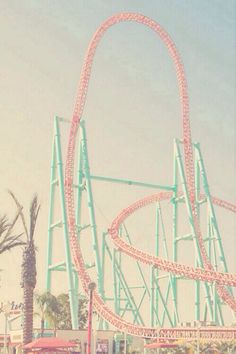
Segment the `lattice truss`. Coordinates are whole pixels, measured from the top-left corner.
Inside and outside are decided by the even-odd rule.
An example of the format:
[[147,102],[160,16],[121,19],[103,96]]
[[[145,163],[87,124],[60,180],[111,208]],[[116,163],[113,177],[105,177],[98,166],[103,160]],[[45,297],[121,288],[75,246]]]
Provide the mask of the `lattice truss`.
[[[143,337],[160,337],[160,327],[175,327],[186,319],[186,304],[193,308],[188,310],[192,320],[210,321],[219,326],[225,325],[224,314],[230,309],[234,312],[236,308],[232,287],[236,285],[236,277],[228,271],[215,211],[215,205],[235,214],[236,209],[234,205],[211,196],[200,145],[191,141],[187,88],[183,66],[173,42],[161,26],[154,21],[142,15],[130,13],[124,13],[109,18],[97,31],[92,39],[87,52],[83,68],[75,107],[70,129],[66,160],[63,161],[61,133],[61,124],[67,124],[63,118],[55,117],[51,174],[51,183],[46,286],[49,291],[52,287],[52,275],[59,271],[66,271],[71,309],[73,328],[78,328],[78,292],[80,283],[84,291],[88,292],[88,284],[94,279],[98,285],[94,295],[94,304],[101,318],[101,326],[106,327],[109,323],[119,330]],[[160,37],[166,45],[176,67],[182,109],[183,131],[183,140],[174,140],[174,156],[173,183],[169,185],[160,185],[103,176],[93,175],[90,168],[85,123],[81,120],[94,56],[98,44],[105,31],[111,26],[122,21],[133,21],[146,25]],[[152,189],[155,193],[139,200],[125,209],[102,230],[99,224],[101,213],[94,198],[94,191],[100,182],[126,185],[132,188]],[[61,261],[54,258],[55,241],[61,238],[56,233],[64,237],[64,254]],[[186,288],[192,298],[192,302],[185,302]],[[146,235],[136,236],[141,229]],[[57,212],[60,220],[54,218]]]

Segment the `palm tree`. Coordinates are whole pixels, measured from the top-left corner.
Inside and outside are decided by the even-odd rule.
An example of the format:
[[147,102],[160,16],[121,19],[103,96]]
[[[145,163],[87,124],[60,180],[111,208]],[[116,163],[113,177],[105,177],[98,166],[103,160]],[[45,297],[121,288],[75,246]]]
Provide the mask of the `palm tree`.
[[[45,320],[54,330],[59,329],[72,329],[72,326],[70,308],[69,295],[65,293],[62,293],[57,296],[52,295],[49,291],[47,291],[41,294],[37,293],[35,295],[35,302],[39,311],[38,313],[36,312],[35,314],[40,316],[41,320],[41,336],[43,336],[45,324]],[[87,321],[88,314],[87,311],[87,298],[79,296],[78,316],[79,324],[79,328],[81,329],[85,328]]]
[[0,254],[1,254],[12,249],[16,247],[25,245],[27,243],[21,239],[22,233],[20,234],[14,234],[13,229],[19,217],[20,213],[19,209],[18,212],[13,220],[13,221],[10,222],[6,216],[7,215],[0,216]]
[[37,195],[34,196],[31,202],[30,209],[30,221],[29,230],[27,227],[24,215],[22,210],[23,208],[18,201],[14,194],[10,190],[9,192],[16,204],[18,209],[27,239],[26,245],[23,252],[23,259],[21,269],[22,270],[21,277],[21,286],[23,289],[23,305],[24,303],[23,312],[23,345],[24,345],[32,341],[33,325],[33,296],[34,290],[36,283],[36,251],[34,241],[34,235],[36,223],[40,207],[38,200]]
[[39,310],[39,313],[35,313],[40,316],[41,322],[41,338],[44,334],[45,325],[45,321],[46,321],[54,326],[55,318],[55,314],[59,314],[59,308],[57,298],[49,292],[47,291],[41,294],[37,293],[35,295],[35,302]]

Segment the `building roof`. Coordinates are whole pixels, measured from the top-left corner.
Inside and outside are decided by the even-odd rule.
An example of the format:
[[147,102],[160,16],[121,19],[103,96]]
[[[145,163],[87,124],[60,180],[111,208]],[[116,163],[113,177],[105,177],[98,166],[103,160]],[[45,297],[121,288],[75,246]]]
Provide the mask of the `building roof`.
[[64,350],[68,350],[69,348],[73,348],[77,346],[77,344],[72,342],[66,341],[57,337],[41,337],[28,344],[24,346],[24,349],[31,351],[55,351],[55,349]]

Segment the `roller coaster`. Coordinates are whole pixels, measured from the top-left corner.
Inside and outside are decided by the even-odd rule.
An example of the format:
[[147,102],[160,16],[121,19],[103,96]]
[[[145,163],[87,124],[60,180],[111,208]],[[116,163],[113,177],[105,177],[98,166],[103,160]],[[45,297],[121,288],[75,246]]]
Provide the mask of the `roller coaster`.
[[[68,282],[73,328],[78,328],[77,312],[78,308],[78,282],[82,285],[84,292],[88,293],[89,284],[94,280],[90,271],[91,265],[87,264],[84,258],[81,239],[85,229],[90,229],[92,237],[92,251],[94,255],[94,265],[98,286],[94,293],[94,306],[101,319],[101,326],[108,328],[108,324],[120,331],[146,338],[179,338],[188,337],[187,332],[183,333],[176,327],[180,320],[178,305],[178,283],[184,279],[192,279],[195,283],[195,310],[194,321],[208,320],[215,324],[212,336],[220,336],[227,339],[235,338],[235,331],[225,327],[223,309],[225,305],[232,310],[233,319],[236,308],[236,303],[232,288],[236,286],[236,276],[228,271],[215,211],[215,207],[220,207],[232,213],[236,213],[236,206],[218,198],[211,196],[200,146],[192,141],[191,135],[187,86],[183,65],[175,45],[166,31],[155,21],[143,15],[134,13],[120,13],[109,18],[97,29],[89,45],[83,65],[72,119],[70,123],[69,139],[67,149],[64,175],[60,133],[60,124],[66,120],[56,116],[52,161],[47,265],[46,289],[51,291],[53,271],[66,271]],[[123,179],[92,175],[90,170],[85,123],[82,118],[90,79],[93,61],[98,45],[104,34],[111,26],[126,21],[132,21],[148,27],[163,41],[175,66],[181,104],[183,137],[174,141],[174,181],[172,185],[157,185]],[[99,241],[96,223],[92,184],[95,180],[162,190],[141,199],[121,211],[108,227]],[[155,253],[143,251],[134,246],[126,228],[128,219],[144,208],[152,205],[156,208]],[[143,294],[138,304],[126,277],[126,273],[121,261],[123,256],[132,259],[142,280]],[[168,255],[168,249],[163,223],[162,204],[169,201],[172,208],[172,221],[173,247],[172,260]],[[55,263],[52,256],[53,236],[57,227],[63,227],[65,251],[65,261]],[[178,257],[178,243],[187,240],[191,240],[195,251],[195,266],[190,266],[180,263]],[[190,231],[187,235],[179,235],[178,229],[180,205],[185,205],[187,221]],[[107,269],[107,255],[111,266],[113,282],[113,294],[109,299],[106,294],[105,273]],[[55,223],[54,216],[55,193],[60,185],[61,220]],[[82,196],[85,192],[87,196],[90,222],[85,226],[82,222]],[[203,204],[208,211],[207,222],[207,235],[203,234],[200,210]],[[150,314],[148,321],[143,319],[140,308],[147,306],[149,302]],[[143,270],[143,266],[148,267],[151,273],[149,286]],[[77,146],[79,151],[78,156],[78,174],[75,182],[75,169]],[[162,279],[166,279],[166,291],[163,295],[161,283]],[[160,237],[163,241],[164,257],[160,255]],[[204,292],[204,302],[201,299],[202,288]],[[113,302],[114,310],[107,302]],[[192,329],[194,338],[196,331]]]

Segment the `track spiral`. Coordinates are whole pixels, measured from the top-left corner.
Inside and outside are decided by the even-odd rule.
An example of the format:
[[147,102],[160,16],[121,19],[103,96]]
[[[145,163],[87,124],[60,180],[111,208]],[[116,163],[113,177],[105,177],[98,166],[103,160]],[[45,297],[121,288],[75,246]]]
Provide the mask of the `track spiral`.
[[[110,230],[110,234],[116,246],[122,251],[140,262],[153,265],[167,272],[183,275],[188,278],[201,280],[205,282],[215,282],[217,285],[217,292],[221,299],[236,312],[236,301],[224,286],[227,285],[236,286],[236,276],[232,274],[226,274],[215,272],[207,256],[197,215],[197,211],[195,197],[195,184],[194,175],[193,152],[191,136],[189,113],[189,106],[187,88],[183,65],[174,43],[166,31],[157,23],[153,20],[140,14],[132,13],[121,13],[108,18],[95,33],[91,41],[86,54],[82,70],[70,131],[67,152],[65,176],[65,190],[68,222],[70,237],[70,244],[74,262],[84,289],[87,293],[88,286],[91,280],[86,270],[81,250],[78,244],[75,218],[73,185],[74,163],[75,148],[77,133],[84,108],[93,61],[98,45],[106,30],[117,23],[127,21],[132,21],[145,25],[155,32],[165,44],[175,66],[179,90],[182,113],[183,140],[184,150],[184,162],[187,181],[187,186],[191,209],[194,231],[197,238],[202,260],[201,268],[195,268],[165,260],[143,252],[127,244],[118,237],[118,230],[119,226],[127,217],[138,209],[156,201],[168,199],[172,197],[172,192],[161,193],[150,196],[140,200],[122,211],[112,223]],[[145,337],[158,337],[159,330],[155,328],[149,328],[140,326],[136,326],[124,320],[115,314],[103,301],[95,290],[94,297],[94,304],[99,315],[118,329],[134,335]],[[212,198],[214,203],[232,212],[236,212],[236,207],[229,203],[223,201],[216,198]]]

